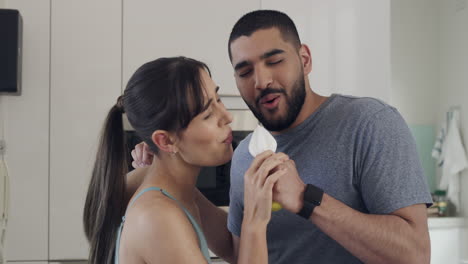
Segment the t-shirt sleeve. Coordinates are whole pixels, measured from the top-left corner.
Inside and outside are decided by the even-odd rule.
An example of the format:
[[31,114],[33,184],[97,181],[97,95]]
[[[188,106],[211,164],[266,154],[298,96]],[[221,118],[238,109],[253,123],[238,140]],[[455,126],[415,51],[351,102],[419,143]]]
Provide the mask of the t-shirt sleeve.
[[386,107],[369,118],[366,125],[359,138],[360,155],[358,164],[359,178],[359,184],[362,194],[363,201],[370,213],[375,214],[387,214],[395,211],[401,208],[416,204],[424,203],[428,206],[433,203],[428,186],[427,179],[424,173],[419,157],[414,139],[406,123],[397,110],[391,107]]

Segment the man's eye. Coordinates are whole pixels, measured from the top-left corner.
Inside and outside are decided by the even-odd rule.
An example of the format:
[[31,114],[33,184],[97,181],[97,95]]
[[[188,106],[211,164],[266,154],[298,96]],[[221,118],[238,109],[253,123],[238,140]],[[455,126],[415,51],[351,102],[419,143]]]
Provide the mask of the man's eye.
[[243,72],[239,74],[240,77],[244,77],[251,73],[251,70],[249,70],[244,72]]
[[273,65],[277,64],[283,61],[284,60],[278,60],[276,61],[270,62],[267,64]]

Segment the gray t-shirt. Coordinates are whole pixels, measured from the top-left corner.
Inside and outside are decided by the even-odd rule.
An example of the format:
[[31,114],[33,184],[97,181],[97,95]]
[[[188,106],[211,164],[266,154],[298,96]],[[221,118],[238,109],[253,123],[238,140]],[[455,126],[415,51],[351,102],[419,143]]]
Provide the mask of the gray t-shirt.
[[[414,140],[407,125],[396,109],[376,99],[337,95],[331,95],[311,116],[298,126],[283,134],[275,136],[278,144],[277,152],[284,152],[295,162],[298,172],[304,183],[316,185],[329,195],[360,212],[374,214],[388,214],[401,208],[416,204],[432,202],[426,178],[421,165]],[[313,223],[285,210],[281,210],[273,213],[267,231],[269,262],[277,264],[284,263],[360,263],[362,262],[316,227]],[[251,134],[236,147],[232,162],[231,173],[230,206],[228,221],[228,229],[234,234],[240,237],[243,214],[243,176],[253,159],[248,150]]]

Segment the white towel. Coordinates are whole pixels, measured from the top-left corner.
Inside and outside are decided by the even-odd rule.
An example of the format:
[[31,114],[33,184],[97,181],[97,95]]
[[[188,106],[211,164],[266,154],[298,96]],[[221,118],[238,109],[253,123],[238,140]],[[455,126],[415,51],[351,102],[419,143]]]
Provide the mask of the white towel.
[[438,159],[439,166],[442,166],[442,174],[439,186],[440,189],[447,190],[447,196],[455,205],[458,211],[460,207],[460,181],[459,174],[468,167],[468,163],[464,147],[460,135],[459,126],[460,118],[460,114],[458,110],[453,110],[448,116],[448,120],[447,133],[440,142],[441,144],[441,148],[440,155],[434,155],[437,154],[437,147],[439,140],[437,141],[433,151],[433,156]]
[[447,128],[445,124],[440,126],[442,127],[439,129],[439,133],[435,143],[432,150],[432,157],[436,159],[437,161],[437,166],[442,167],[443,163],[442,150],[443,143],[445,139],[447,132]]

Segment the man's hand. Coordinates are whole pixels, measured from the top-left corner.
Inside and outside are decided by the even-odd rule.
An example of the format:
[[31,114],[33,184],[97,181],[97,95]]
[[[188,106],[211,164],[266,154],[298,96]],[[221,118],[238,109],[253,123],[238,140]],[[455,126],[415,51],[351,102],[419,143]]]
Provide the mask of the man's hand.
[[296,213],[300,211],[303,205],[303,195],[306,186],[300,177],[297,171],[295,162],[289,159],[277,167],[278,170],[285,170],[285,175],[279,178],[275,185],[273,189],[273,200],[280,203],[283,208],[292,212]]
[[149,146],[144,142],[140,142],[142,143],[137,144],[133,150],[131,151],[131,155],[133,159],[132,164],[133,168],[142,168],[151,165],[153,158],[154,155],[149,148]]
[[254,225],[258,222],[260,227],[266,227],[271,217],[272,193],[273,186],[278,180],[280,178],[285,175],[286,171],[285,169],[277,169],[277,167],[285,161],[289,159],[288,156],[283,153],[275,153],[270,150],[268,150],[257,155],[244,175],[244,210],[243,227],[246,223],[250,226]]

